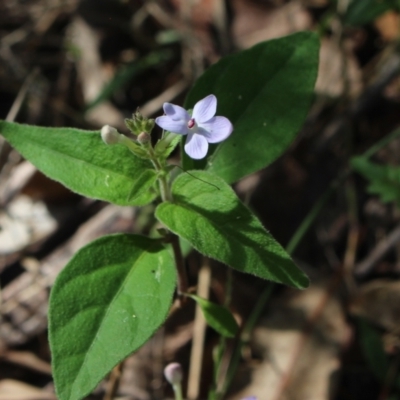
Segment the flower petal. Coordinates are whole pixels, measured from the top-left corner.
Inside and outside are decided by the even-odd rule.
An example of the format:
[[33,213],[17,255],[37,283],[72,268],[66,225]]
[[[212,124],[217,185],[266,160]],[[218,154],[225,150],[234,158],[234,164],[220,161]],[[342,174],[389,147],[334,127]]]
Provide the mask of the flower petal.
[[197,123],[201,123],[206,122],[212,118],[216,114],[217,100],[215,96],[211,94],[203,99],[196,103],[193,110],[193,117]]
[[175,120],[168,116],[162,116],[157,118],[156,119],[155,121],[157,125],[158,125],[163,129],[171,132],[183,135],[186,135],[188,132],[187,122],[182,120]]
[[184,147],[186,152],[191,158],[196,159],[201,159],[205,157],[207,153],[208,149],[208,144],[206,139],[204,136],[194,133],[193,134],[189,134],[186,140],[185,146]]
[[199,133],[205,137],[209,143],[217,143],[222,141],[229,137],[233,130],[233,125],[226,117],[218,116],[212,118],[208,121],[206,123],[202,123],[199,127]]
[[164,103],[163,108],[166,115],[174,120],[180,120],[189,121],[190,117],[187,111],[183,108],[177,105],[175,105],[171,103]]

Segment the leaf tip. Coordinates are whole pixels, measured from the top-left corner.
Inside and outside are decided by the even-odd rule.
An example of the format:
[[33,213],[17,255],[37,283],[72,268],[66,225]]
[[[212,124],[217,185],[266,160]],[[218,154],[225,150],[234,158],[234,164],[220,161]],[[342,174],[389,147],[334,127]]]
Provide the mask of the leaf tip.
[[310,284],[310,280],[306,274],[304,273],[303,272],[300,278],[297,283],[297,288],[303,290],[309,288]]

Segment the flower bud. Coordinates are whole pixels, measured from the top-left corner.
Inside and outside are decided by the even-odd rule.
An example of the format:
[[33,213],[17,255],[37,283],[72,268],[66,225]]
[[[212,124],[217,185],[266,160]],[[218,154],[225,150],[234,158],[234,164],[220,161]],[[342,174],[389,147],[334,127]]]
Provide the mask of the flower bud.
[[137,136],[142,132],[148,132],[150,133],[153,129],[155,124],[155,120],[144,117],[139,111],[139,109],[133,114],[131,119],[125,119],[125,123],[129,130],[136,136]]
[[153,129],[155,125],[155,120],[153,119],[146,119],[143,124],[144,130],[147,132],[151,132]]
[[138,135],[137,140],[137,141],[141,144],[145,145],[150,142],[151,138],[149,134],[145,132],[142,132]]
[[103,141],[108,145],[113,145],[119,143],[121,140],[121,136],[122,136],[115,128],[108,125],[106,125],[102,127],[101,132],[101,136]]
[[178,363],[170,363],[165,367],[164,372],[165,377],[170,384],[172,385],[176,385],[181,383],[183,377],[183,373],[181,365]]

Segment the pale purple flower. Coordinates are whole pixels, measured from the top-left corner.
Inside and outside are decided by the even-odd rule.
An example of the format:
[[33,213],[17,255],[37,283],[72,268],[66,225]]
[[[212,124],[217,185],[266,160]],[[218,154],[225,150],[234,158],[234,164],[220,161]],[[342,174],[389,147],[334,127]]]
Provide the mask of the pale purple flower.
[[217,104],[217,100],[215,96],[211,94],[206,97],[195,104],[192,115],[190,115],[183,107],[169,103],[164,103],[163,108],[166,115],[156,118],[156,123],[165,130],[178,134],[187,135],[186,143],[184,147],[187,154],[194,159],[201,159],[205,157],[208,151],[208,143],[218,143],[228,138],[233,130],[233,126],[229,120],[225,117],[219,116],[215,116]]

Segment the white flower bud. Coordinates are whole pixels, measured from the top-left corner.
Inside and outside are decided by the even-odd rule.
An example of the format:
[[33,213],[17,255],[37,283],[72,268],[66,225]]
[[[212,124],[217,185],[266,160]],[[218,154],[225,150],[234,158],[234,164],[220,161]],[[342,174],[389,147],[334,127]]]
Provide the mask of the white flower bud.
[[106,125],[102,127],[101,132],[101,136],[103,141],[108,145],[113,145],[119,143],[121,140],[121,136],[122,136],[115,128],[108,125]]
[[178,363],[170,363],[165,367],[164,372],[165,377],[170,384],[172,385],[176,385],[181,383],[183,377],[183,373],[181,365]]

